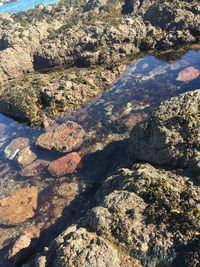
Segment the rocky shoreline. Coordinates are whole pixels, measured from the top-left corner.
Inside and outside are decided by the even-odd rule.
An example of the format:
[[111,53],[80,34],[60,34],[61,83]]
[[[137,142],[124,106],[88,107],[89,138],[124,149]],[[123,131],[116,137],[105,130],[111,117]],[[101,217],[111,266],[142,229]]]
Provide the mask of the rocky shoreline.
[[[59,114],[61,110],[68,111],[77,108],[81,104],[91,99],[104,89],[108,88],[124,69],[124,65],[128,64],[129,58],[137,57],[137,53],[146,52],[151,50],[168,49],[183,44],[199,41],[200,18],[199,5],[198,1],[165,1],[161,0],[157,1],[146,0],[141,2],[137,0],[134,5],[121,1],[98,1],[94,0],[86,1],[60,1],[58,5],[52,6],[46,6],[40,5],[34,9],[24,13],[3,15],[0,19],[0,91],[1,97],[0,112],[20,120],[28,122],[33,125],[43,125],[43,109],[50,107],[50,115]],[[45,75],[39,75],[34,72],[64,67],[66,70],[58,70]],[[74,98],[74,92],[79,95]],[[12,90],[14,85],[17,90]],[[16,91],[20,93],[15,96]],[[22,104],[21,99],[25,99]]]
[[[135,126],[130,133],[128,155],[119,170],[113,169],[109,176],[102,179],[97,189],[87,199],[91,204],[84,207],[78,202],[82,209],[82,215],[75,216],[71,225],[66,213],[64,217],[67,222],[61,227],[64,231],[54,239],[48,248],[34,256],[28,263],[22,265],[34,251],[36,245],[44,242],[39,225],[35,228],[28,227],[19,237],[14,240],[8,254],[10,259],[18,266],[30,267],[59,266],[135,266],[159,266],[159,265],[179,267],[196,267],[200,262],[199,244],[200,224],[200,193],[198,167],[200,157],[198,152],[199,142],[199,111],[200,90],[195,90],[170,99],[162,103],[154,113],[148,118]],[[9,218],[13,224],[15,219],[17,224],[32,216],[30,207],[36,205],[37,201],[34,187],[30,188],[25,192],[23,188],[10,198],[1,199],[0,205],[1,223],[8,223]],[[55,177],[60,177],[74,172],[80,162],[79,154],[69,152],[81,143],[81,139],[74,136],[72,148],[68,148],[69,154],[49,164],[48,171]],[[70,132],[83,131],[77,125],[68,123],[55,128],[53,133],[61,136],[54,140],[55,136],[49,137],[51,129],[37,139],[36,144],[42,147],[45,143],[45,149],[52,150],[57,150],[59,145],[64,145],[63,133],[71,138]],[[9,214],[8,202],[17,202],[11,199],[19,197],[23,194],[24,202],[27,194],[32,197],[32,202],[24,203],[28,211],[23,213],[17,208]],[[15,140],[5,149],[7,156],[18,153],[15,160],[19,161],[20,153],[28,143]],[[74,201],[74,186],[71,181],[67,186],[68,201]],[[151,145],[151,157],[147,158],[150,154],[148,145]],[[54,226],[59,228],[58,220]],[[47,148],[47,139],[51,147]],[[47,168],[49,163],[41,168]],[[71,194],[72,199],[68,200]],[[57,146],[53,145],[57,141]],[[19,149],[19,144],[23,144]],[[24,155],[23,159],[28,159]]]
[[[3,14],[0,18],[0,113],[37,128],[31,128],[15,122],[0,123],[0,266],[41,267],[104,267],[151,267],[160,266],[183,267],[198,267],[200,263],[200,184],[199,178],[200,158],[200,115],[199,62],[188,58],[193,54],[183,57],[184,53],[192,48],[199,50],[199,44],[190,45],[199,41],[200,25],[200,6],[198,0],[184,1],[155,0],[133,1],[109,0],[61,0],[56,6],[39,5],[34,9],[20,14]],[[93,100],[85,111],[80,106]],[[110,94],[99,95],[111,87]],[[141,59],[141,55],[147,55],[147,61]],[[163,59],[168,63],[157,63]],[[151,57],[156,54],[156,60]],[[125,71],[126,75],[120,76]],[[117,123],[120,117],[121,123]]]

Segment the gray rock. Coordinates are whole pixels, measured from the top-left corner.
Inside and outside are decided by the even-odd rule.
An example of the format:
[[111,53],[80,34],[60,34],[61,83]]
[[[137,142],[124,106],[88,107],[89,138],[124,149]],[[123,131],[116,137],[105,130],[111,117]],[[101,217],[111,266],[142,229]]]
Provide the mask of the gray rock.
[[153,163],[159,165],[167,165],[176,167],[187,168],[198,171],[200,170],[200,130],[199,132],[200,124],[200,107],[199,103],[200,99],[200,90],[186,93],[162,103],[159,108],[155,111],[150,119],[134,127],[130,135],[130,160],[138,160]]

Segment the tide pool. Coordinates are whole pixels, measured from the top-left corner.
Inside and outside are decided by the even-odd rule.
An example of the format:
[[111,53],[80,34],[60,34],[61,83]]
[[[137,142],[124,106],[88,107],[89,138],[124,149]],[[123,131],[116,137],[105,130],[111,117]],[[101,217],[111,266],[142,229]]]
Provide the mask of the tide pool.
[[58,0],[18,0],[15,2],[10,3],[0,6],[0,12],[5,12],[16,13],[24,11],[26,11],[33,8],[37,5],[42,3],[42,4],[46,5],[50,4],[54,4],[58,2]]

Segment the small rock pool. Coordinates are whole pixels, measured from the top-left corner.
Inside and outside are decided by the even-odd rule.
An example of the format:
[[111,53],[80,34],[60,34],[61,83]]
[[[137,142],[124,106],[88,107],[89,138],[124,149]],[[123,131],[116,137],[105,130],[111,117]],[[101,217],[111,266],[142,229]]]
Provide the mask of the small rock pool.
[[[82,216],[87,209],[93,205],[92,199],[96,189],[104,176],[117,166],[125,164],[127,156],[126,155],[127,141],[130,131],[134,125],[146,118],[161,101],[184,92],[200,88],[200,53],[199,46],[193,46],[189,49],[182,48],[175,51],[170,51],[154,56],[149,55],[137,60],[136,63],[128,65],[123,75],[117,79],[109,91],[102,93],[99,97],[84,105],[78,110],[61,116],[56,119],[56,123],[61,124],[69,120],[80,124],[86,132],[85,140],[81,146],[76,149],[82,159],[78,169],[73,173],[59,178],[53,178],[46,168],[50,162],[62,156],[60,153],[42,151],[35,146],[36,139],[45,130],[30,128],[0,114],[0,266],[9,266],[3,255],[8,253],[8,257],[12,256],[9,248],[14,237],[28,232],[33,236],[38,237],[40,233],[40,245],[36,245],[37,249],[48,245],[52,238],[61,232],[66,226]],[[23,142],[28,142],[29,149],[22,153],[21,158],[33,153],[32,163],[23,166],[16,159]],[[20,137],[20,141],[16,143],[9,156],[5,149],[11,142]],[[12,216],[18,209],[18,216],[15,222]],[[20,214],[20,207],[23,214]]]

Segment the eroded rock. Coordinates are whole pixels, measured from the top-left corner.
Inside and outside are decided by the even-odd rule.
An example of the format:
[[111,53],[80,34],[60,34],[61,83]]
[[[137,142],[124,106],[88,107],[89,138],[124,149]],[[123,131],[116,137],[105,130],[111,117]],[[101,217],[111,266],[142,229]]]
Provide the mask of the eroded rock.
[[71,151],[77,148],[83,143],[84,131],[82,127],[74,122],[69,121],[65,123],[64,123],[58,127],[49,131],[48,131],[40,136],[37,140],[36,145],[40,148],[46,150],[53,151],[57,151],[66,153]]
[[81,159],[78,153],[74,152],[75,153],[71,153],[52,162],[50,163],[48,167],[48,171],[50,172],[52,176],[59,177],[64,176],[64,175],[73,173],[77,168],[81,160]]
[[199,104],[200,98],[200,90],[186,93],[162,103],[158,109],[154,113],[151,118],[133,128],[130,137],[130,159],[144,161],[160,165],[169,165],[178,167],[187,168],[194,170],[199,171],[200,167],[200,152],[199,148],[200,142],[200,134],[199,130],[200,124],[200,108]]

